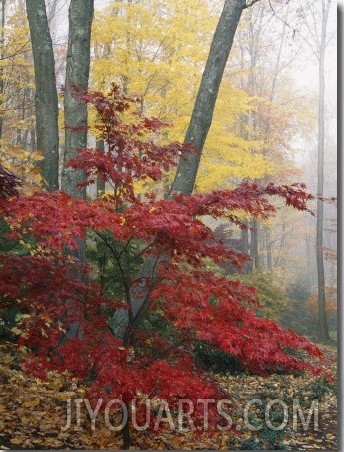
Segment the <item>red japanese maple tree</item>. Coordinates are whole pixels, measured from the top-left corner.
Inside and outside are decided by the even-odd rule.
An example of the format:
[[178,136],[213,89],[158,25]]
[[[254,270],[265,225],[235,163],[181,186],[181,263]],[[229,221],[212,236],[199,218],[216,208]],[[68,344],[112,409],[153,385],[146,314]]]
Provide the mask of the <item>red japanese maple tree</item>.
[[[158,398],[177,404],[179,399],[219,399],[225,396],[209,375],[199,369],[193,357],[195,343],[201,340],[235,357],[246,369],[263,375],[275,370],[291,371],[302,370],[320,373],[321,368],[289,354],[288,349],[300,349],[315,357],[322,358],[320,350],[307,340],[267,319],[256,317],[255,308],[258,303],[255,290],[232,277],[228,278],[208,270],[207,264],[229,261],[239,269],[248,260],[247,256],[225,247],[202,220],[205,215],[225,219],[243,228],[240,212],[246,211],[254,218],[268,218],[276,210],[268,197],[279,196],[296,209],[307,210],[307,202],[311,197],[303,185],[279,186],[272,184],[262,187],[246,180],[231,190],[217,190],[210,193],[185,196],[181,193],[172,193],[168,199],[157,199],[154,193],[136,194],[135,183],[146,179],[157,181],[187,152],[193,152],[192,147],[178,144],[158,145],[155,137],[163,126],[159,120],[143,117],[134,109],[136,100],[123,96],[114,85],[108,96],[101,93],[79,94],[82,99],[96,108],[99,119],[98,129],[107,144],[105,152],[95,149],[79,149],[78,156],[68,163],[73,168],[83,169],[87,176],[87,184],[93,184],[99,177],[110,184],[112,190],[95,199],[75,199],[62,191],[50,192],[42,190],[28,196],[15,194],[12,185],[6,197],[1,193],[1,213],[11,227],[10,239],[22,240],[30,251],[26,255],[4,254],[0,256],[0,298],[21,304],[20,309],[27,314],[21,322],[22,335],[18,341],[30,350],[23,365],[27,371],[41,377],[49,370],[68,370],[71,374],[88,382],[90,398],[108,400],[120,397],[127,405],[133,399]],[[78,262],[65,252],[78,246],[78,240],[85,237],[100,240],[108,250],[117,270],[116,277],[119,281],[116,293],[108,294],[96,279],[94,266]],[[115,336],[109,327],[109,318],[119,309],[128,311],[129,322],[124,340]],[[150,256],[160,256],[151,277],[143,277],[127,263],[131,259],[141,263]],[[174,333],[167,335],[142,327],[142,319],[147,319],[153,313],[158,313],[159,317]],[[144,290],[146,295],[139,315],[133,311],[133,296]],[[80,312],[78,319],[82,333],[76,337],[66,335],[69,326]],[[85,276],[81,279],[75,278],[74,268],[80,268]],[[123,121],[124,112],[132,121]],[[69,309],[71,302],[77,309]]]

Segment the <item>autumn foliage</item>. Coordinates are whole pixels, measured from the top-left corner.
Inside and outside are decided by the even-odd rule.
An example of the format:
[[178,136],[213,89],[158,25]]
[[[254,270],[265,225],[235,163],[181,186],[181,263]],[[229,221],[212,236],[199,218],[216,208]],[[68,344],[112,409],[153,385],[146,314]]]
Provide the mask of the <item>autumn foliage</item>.
[[[279,186],[272,184],[260,186],[245,180],[234,189],[187,196],[181,193],[171,193],[168,199],[158,199],[154,193],[136,194],[135,183],[146,179],[160,181],[165,171],[175,166],[185,153],[194,151],[191,146],[174,143],[164,146],[157,144],[157,135],[164,125],[159,120],[143,117],[135,110],[136,100],[123,96],[115,85],[107,96],[100,93],[79,94],[83,101],[95,107],[99,118],[98,131],[106,143],[106,153],[96,149],[80,149],[76,158],[69,162],[70,167],[85,170],[89,186],[101,177],[112,189],[96,199],[76,199],[61,191],[50,193],[43,190],[30,195],[16,194],[13,177],[5,172],[0,174],[1,213],[10,227],[9,239],[20,241],[27,251],[19,255],[14,252],[0,255],[0,300],[18,304],[23,315],[20,326],[22,333],[17,342],[29,350],[23,365],[26,370],[42,378],[47,370],[66,370],[88,383],[90,398],[121,398],[127,403],[134,399],[160,398],[176,404],[178,399],[221,398],[223,393],[210,377],[197,366],[193,352],[196,341],[202,340],[236,358],[246,370],[264,375],[275,370],[288,372],[304,370],[319,374],[322,369],[289,353],[290,349],[299,349],[314,357],[322,358],[320,350],[306,339],[280,327],[274,321],[258,317],[255,311],[257,290],[235,279],[218,275],[208,269],[208,263],[229,262],[239,270],[249,257],[223,246],[203,220],[204,216],[230,221],[240,228],[246,227],[241,219],[243,210],[254,218],[267,218],[276,211],[270,198],[277,196],[296,209],[308,211],[307,202],[311,197],[303,185]],[[119,307],[131,313],[133,293],[149,287],[143,318],[148,319],[154,312],[170,330],[171,334],[151,331],[131,317],[132,334],[126,344],[109,329],[109,319]],[[115,292],[111,294],[100,284],[95,265],[75,261],[66,251],[78,247],[79,240],[87,237],[89,244],[99,239],[109,250],[119,283]],[[161,256],[156,273],[152,278],[141,278],[129,263],[135,260],[138,268],[150,256]],[[68,335],[70,325],[78,321],[79,335]]]

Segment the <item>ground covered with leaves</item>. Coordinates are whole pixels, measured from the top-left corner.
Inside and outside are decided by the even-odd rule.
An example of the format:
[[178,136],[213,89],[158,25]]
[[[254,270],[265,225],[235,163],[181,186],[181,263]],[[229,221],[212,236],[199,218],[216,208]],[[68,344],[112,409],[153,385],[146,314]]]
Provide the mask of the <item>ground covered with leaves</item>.
[[[268,377],[264,377],[243,373],[232,374],[216,375],[220,385],[228,391],[231,406],[228,410],[233,421],[233,428],[227,432],[215,431],[211,437],[203,435],[196,436],[191,432],[178,432],[167,429],[155,435],[148,431],[132,431],[132,450],[152,449],[157,450],[189,449],[244,450],[257,449],[264,450],[283,449],[306,450],[332,450],[337,448],[336,380],[330,382],[322,377],[317,379],[308,374],[296,375],[274,374]],[[110,430],[101,415],[97,416],[93,429],[86,410],[81,410],[80,425],[71,425],[69,429],[62,429],[66,422],[66,409],[68,400],[83,399],[84,389],[76,380],[71,381],[66,375],[51,373],[47,381],[30,378],[21,371],[18,365],[18,354],[10,343],[1,343],[0,348],[0,449],[121,449],[121,434]],[[333,360],[327,366],[331,376],[336,377],[336,348],[332,346],[320,346],[326,355]],[[319,416],[316,421],[316,410]]]

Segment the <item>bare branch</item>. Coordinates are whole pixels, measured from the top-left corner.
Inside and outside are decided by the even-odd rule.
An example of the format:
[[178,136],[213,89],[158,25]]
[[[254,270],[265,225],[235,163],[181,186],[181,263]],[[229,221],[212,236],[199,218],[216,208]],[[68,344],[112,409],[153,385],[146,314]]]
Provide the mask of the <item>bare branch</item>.
[[[13,53],[9,55],[3,56],[0,57],[0,60],[4,60],[9,59],[16,56],[17,55],[30,43],[30,40],[29,40],[26,42]],[[29,50],[25,50],[26,53]]]
[[261,0],[252,0],[244,6],[243,9],[246,9],[252,6],[259,1]]

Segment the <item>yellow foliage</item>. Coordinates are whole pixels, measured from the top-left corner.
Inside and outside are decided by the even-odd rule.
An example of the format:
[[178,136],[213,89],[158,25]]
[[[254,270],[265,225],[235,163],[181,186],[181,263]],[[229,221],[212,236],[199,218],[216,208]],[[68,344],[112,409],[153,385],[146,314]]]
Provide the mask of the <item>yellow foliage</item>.
[[2,150],[0,152],[0,165],[18,176],[22,182],[21,190],[28,194],[29,194],[36,190],[41,186],[43,179],[38,164],[43,158],[42,151],[37,151],[31,152],[21,149],[17,146],[13,146],[6,149],[1,145]]
[[29,30],[23,1],[16,3],[6,10],[6,26],[1,29],[4,45],[0,47],[1,56],[0,65],[0,164],[18,176],[23,182],[22,190],[29,192],[39,187],[42,181],[38,163],[43,158],[41,152],[29,152],[26,148],[31,147],[30,139],[34,136],[35,123],[34,106],[34,73],[32,57],[30,51]]
[[[327,312],[333,312],[337,311],[337,306],[336,295],[337,291],[335,288],[327,287],[325,289],[325,308]],[[310,312],[316,317],[318,316],[318,298],[317,294],[313,295],[307,299],[306,305]]]
[[[93,57],[91,71],[91,84],[95,89],[106,90],[112,82],[119,83],[127,94],[139,95],[141,113],[160,118],[173,126],[162,134],[162,141],[183,141],[190,117],[213,35],[222,5],[219,1],[196,0],[191,6],[188,0],[148,0],[144,2],[113,2],[95,15],[92,38]],[[244,178],[267,180],[272,176],[282,179],[295,170],[289,158],[285,156],[295,124],[293,109],[277,105],[261,97],[249,95],[241,89],[234,87],[235,81],[248,75],[246,68],[238,69],[227,70],[221,84],[211,127],[206,142],[196,182],[196,190],[201,191],[231,187]],[[136,188],[139,193],[151,189],[150,185],[139,183]],[[173,177],[172,172],[164,182],[165,192]],[[92,113],[89,118],[95,119]]]
[[127,93],[138,95],[141,99],[141,111],[148,115],[160,118],[174,126],[165,135],[166,140],[182,140],[190,117],[212,35],[217,19],[209,8],[207,0],[199,0],[191,6],[187,0],[173,0],[167,2],[160,0],[148,0],[144,2],[126,3],[112,2],[107,8],[96,14],[93,26],[93,57],[91,71],[92,86],[98,89],[107,89],[111,82],[119,83]]

